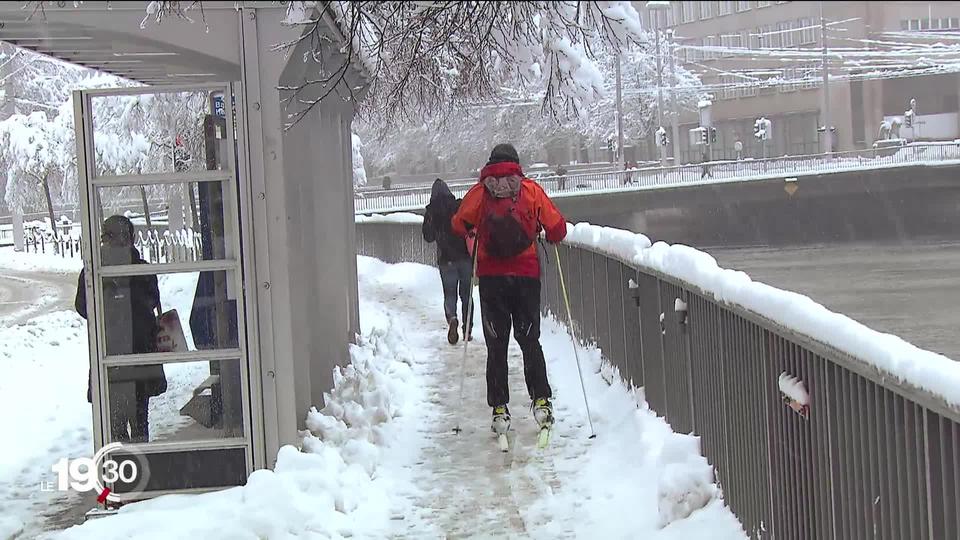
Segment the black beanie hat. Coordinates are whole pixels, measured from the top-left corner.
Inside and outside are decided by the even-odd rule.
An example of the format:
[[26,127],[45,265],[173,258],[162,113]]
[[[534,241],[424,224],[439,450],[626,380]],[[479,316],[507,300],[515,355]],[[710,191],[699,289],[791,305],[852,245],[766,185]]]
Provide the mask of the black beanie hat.
[[506,143],[502,143],[495,146],[492,151],[489,159],[487,165],[504,162],[513,162],[519,164],[519,157],[517,151],[512,144]]

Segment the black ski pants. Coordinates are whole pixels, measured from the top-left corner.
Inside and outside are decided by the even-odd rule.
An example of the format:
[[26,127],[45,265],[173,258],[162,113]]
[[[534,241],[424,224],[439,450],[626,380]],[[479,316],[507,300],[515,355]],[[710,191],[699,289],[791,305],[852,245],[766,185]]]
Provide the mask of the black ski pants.
[[549,398],[553,396],[547,377],[544,355],[540,343],[540,280],[535,278],[510,276],[479,277],[480,302],[482,321],[487,350],[486,376],[488,406],[507,405],[509,397],[507,354],[511,329],[523,355],[525,381],[530,399]]

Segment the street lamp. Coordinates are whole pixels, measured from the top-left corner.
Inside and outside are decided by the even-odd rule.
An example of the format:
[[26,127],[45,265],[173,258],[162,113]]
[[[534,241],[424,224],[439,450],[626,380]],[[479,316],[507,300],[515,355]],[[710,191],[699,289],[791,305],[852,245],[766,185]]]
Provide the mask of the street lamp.
[[[660,41],[659,20],[651,23],[654,28],[656,67],[657,101],[657,117],[658,125],[656,133],[660,133],[664,130],[663,125],[663,107],[662,84],[662,60],[660,52]],[[669,1],[656,1],[652,0],[647,2],[646,6],[651,16],[651,21],[658,19],[657,13],[672,9]],[[666,146],[658,134],[656,143],[659,151],[661,168],[666,166]]]

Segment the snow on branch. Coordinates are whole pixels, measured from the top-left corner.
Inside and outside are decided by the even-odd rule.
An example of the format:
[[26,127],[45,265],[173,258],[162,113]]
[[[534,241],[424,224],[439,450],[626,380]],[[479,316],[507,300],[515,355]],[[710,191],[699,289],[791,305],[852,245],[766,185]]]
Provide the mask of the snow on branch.
[[[342,2],[290,3],[287,21],[304,26],[305,32],[298,38],[277,48],[291,50],[308,41],[318,64],[320,73],[284,90],[291,92],[287,106],[296,105],[293,122],[308,112],[314,105],[334,94],[353,97],[353,89],[346,83],[350,62],[358,61],[369,71],[371,83],[360,113],[386,118],[386,124],[443,116],[472,105],[504,99],[504,87],[524,86],[535,89],[545,113],[552,116],[574,116],[605,93],[598,60],[604,51],[615,51],[643,40],[638,13],[628,2],[400,2],[354,1]],[[321,21],[324,14],[331,16],[344,37],[333,63],[323,49],[332,46]],[[303,4],[316,4],[319,16],[310,15]]]

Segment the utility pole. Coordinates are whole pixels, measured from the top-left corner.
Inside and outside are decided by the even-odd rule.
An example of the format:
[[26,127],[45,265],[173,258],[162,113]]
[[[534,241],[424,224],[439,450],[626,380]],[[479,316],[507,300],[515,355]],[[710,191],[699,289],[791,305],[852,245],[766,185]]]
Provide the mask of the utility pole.
[[[660,43],[660,33],[659,23],[655,28],[655,44],[657,93],[657,109],[658,131],[663,125],[663,107],[662,84],[662,63]],[[660,158],[660,163],[661,167],[666,167],[666,147],[660,144],[660,141],[656,141]]]
[[823,133],[824,154],[830,158],[832,150],[832,140],[833,134],[831,130],[830,96],[829,89],[829,63],[827,47],[827,32],[826,20],[823,15],[823,1],[819,2],[820,15],[821,37],[822,52],[823,104],[822,110],[824,132]]
[[679,113],[677,108],[678,96],[677,82],[675,67],[675,62],[673,52],[673,39],[674,33],[673,29],[667,29],[667,45],[669,65],[671,81],[671,116],[672,138],[671,144],[673,150],[674,166],[680,165],[679,148],[680,135],[679,124]]
[[622,100],[621,60],[621,56],[618,54],[616,62],[616,104],[617,126],[617,135],[618,141],[617,152],[615,153],[618,165],[622,164],[624,156],[623,148],[624,144],[623,127]]

